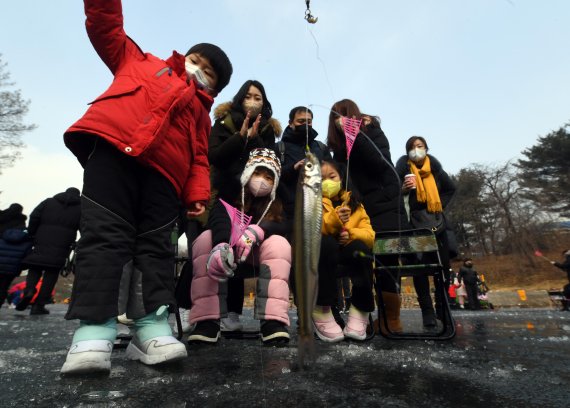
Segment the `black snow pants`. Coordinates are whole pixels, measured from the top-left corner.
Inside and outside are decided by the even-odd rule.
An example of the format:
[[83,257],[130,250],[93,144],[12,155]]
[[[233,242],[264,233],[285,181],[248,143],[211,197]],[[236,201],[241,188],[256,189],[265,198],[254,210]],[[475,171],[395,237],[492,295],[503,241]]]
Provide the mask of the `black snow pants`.
[[176,190],[167,178],[152,168],[143,166],[132,157],[126,155],[99,137],[84,167],[84,181],[82,193],[82,210],[80,228],[81,236],[77,244],[75,277],[70,306],[65,319],[80,319],[95,322],[102,322],[118,315],[118,300],[122,274],[128,273],[138,285],[132,285],[128,295],[127,315],[131,318],[138,318],[154,311],[162,305],[174,305],[174,246],[171,238],[179,213],[179,203]]

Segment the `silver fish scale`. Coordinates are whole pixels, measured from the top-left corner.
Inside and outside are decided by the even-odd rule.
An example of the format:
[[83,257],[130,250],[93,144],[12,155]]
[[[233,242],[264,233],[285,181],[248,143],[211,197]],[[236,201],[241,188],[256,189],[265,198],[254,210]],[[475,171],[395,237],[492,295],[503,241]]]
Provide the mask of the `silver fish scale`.
[[307,250],[305,254],[308,258],[311,271],[317,271],[319,258],[322,228],[322,189],[320,181],[315,186],[315,182],[307,183],[303,190],[304,198],[304,218],[306,225],[306,231],[308,232],[308,236],[304,236],[304,245]]
[[300,172],[295,207],[294,242],[296,302],[298,307],[299,325],[299,335],[298,354],[300,365],[303,365],[304,357],[308,354],[312,359],[314,356],[314,343],[312,317],[312,312],[316,301],[318,280],[318,263],[320,254],[322,222],[322,179],[320,163],[315,155],[307,153],[305,162]]

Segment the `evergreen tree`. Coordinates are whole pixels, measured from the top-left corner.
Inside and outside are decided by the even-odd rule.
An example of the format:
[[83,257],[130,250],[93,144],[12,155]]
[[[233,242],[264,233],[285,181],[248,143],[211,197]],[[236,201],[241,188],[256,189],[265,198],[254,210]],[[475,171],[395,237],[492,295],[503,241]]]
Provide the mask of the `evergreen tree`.
[[539,138],[538,143],[522,152],[526,159],[520,159],[516,165],[519,170],[519,182],[523,189],[523,197],[535,202],[542,210],[557,213],[563,216],[570,216],[570,167],[568,163],[570,159],[570,135],[568,131],[569,123],[559,129]]

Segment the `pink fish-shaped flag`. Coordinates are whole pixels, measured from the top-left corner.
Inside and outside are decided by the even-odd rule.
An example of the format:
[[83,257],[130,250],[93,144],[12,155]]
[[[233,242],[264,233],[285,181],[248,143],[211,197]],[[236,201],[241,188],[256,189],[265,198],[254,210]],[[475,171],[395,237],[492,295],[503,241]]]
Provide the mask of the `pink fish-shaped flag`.
[[252,217],[245,214],[221,199],[219,200],[223,204],[227,211],[231,221],[231,227],[230,246],[233,247],[238,241],[245,231],[249,225]]
[[346,139],[347,155],[347,159],[349,158],[355,139],[359,132],[362,120],[354,119],[346,117],[342,117],[342,124]]

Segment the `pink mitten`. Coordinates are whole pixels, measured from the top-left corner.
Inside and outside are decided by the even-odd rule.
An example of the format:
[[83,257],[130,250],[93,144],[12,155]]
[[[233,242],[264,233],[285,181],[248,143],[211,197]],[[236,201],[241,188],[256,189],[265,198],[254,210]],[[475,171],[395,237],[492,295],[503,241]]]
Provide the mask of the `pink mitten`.
[[247,258],[250,253],[252,247],[256,244],[260,244],[264,239],[264,232],[262,228],[255,224],[247,227],[246,231],[243,234],[235,245],[236,254],[237,256],[238,262],[244,262]]
[[219,282],[223,282],[234,275],[234,271],[237,266],[234,262],[234,257],[232,248],[226,243],[220,243],[211,250],[207,263],[207,274],[212,279]]

